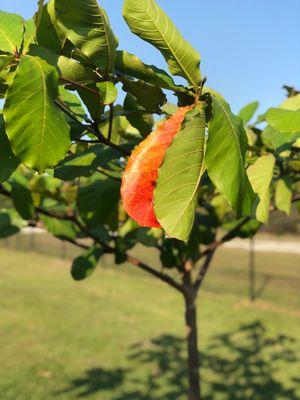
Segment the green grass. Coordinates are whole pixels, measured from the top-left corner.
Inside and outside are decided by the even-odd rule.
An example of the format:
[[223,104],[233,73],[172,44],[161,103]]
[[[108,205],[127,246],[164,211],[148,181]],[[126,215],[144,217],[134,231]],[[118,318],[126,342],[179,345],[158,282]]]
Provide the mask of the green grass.
[[[1,248],[0,268],[1,272],[0,287],[0,400],[92,399],[103,400],[162,400],[186,399],[185,359],[183,309],[181,298],[170,288],[127,266],[108,267],[111,262],[108,258],[90,279],[80,283],[73,282],[69,275],[69,262],[44,255],[18,252]],[[199,328],[201,347],[203,390],[206,400],[300,400],[300,332],[299,323],[300,257],[277,254],[273,257],[264,253],[257,254],[257,287],[262,286],[266,277],[270,276],[261,298],[253,305],[247,301],[247,252],[223,249],[218,253],[199,299]],[[154,259],[149,253],[146,258]]]

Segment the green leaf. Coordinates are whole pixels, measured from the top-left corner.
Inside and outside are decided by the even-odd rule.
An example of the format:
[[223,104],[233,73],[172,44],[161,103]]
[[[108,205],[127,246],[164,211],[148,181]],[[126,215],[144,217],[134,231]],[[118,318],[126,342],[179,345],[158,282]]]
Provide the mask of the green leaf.
[[252,207],[255,196],[246,173],[245,164],[245,156],[247,145],[247,139],[243,124],[241,119],[232,113],[228,104],[223,98],[211,95],[213,116],[208,125],[208,129],[209,133],[205,158],[205,161],[210,179],[231,205],[239,217],[243,215],[251,215]]
[[71,240],[76,238],[77,230],[74,224],[70,221],[66,221],[60,220],[46,216],[42,215],[41,214],[40,218],[49,233],[50,233],[55,237],[59,238],[61,240],[65,240],[67,241],[71,239]]
[[164,70],[160,69],[153,65],[149,65],[145,64],[136,56],[132,54],[125,51],[117,51],[116,65],[115,68],[119,71],[126,74],[138,79],[145,81],[150,84],[158,86],[162,88],[178,92],[184,92],[187,90],[182,86],[176,85],[173,80],[171,76],[167,74]]
[[141,80],[137,80],[133,81],[124,77],[118,79],[123,83],[123,90],[129,93],[135,97],[141,106],[151,113],[160,113],[160,108],[166,101],[166,97],[162,90],[157,86],[151,85]]
[[247,141],[250,146],[255,146],[256,140],[257,142],[258,137],[254,130],[248,127],[245,127],[245,131],[247,136]]
[[95,123],[99,123],[105,107],[101,104],[100,99],[100,93],[96,83],[92,83],[87,85],[86,86],[86,87],[93,90],[95,92],[90,92],[85,89],[77,89],[77,91],[81,99],[87,108],[92,119]]
[[280,105],[280,109],[281,108],[289,110],[293,110],[295,111],[300,109],[300,94],[297,94],[297,95],[289,97]]
[[26,54],[29,50],[30,46],[35,44],[36,42],[35,35],[36,37],[36,27],[33,19],[28,19],[30,20],[25,21],[24,42],[23,40],[23,54]]
[[44,60],[49,64],[55,67],[61,77],[69,81],[85,84],[93,82],[97,80],[97,76],[94,71],[90,68],[86,67],[79,63],[75,60],[62,55],[60,56],[54,53],[50,50],[41,46],[31,46],[30,51],[30,55],[38,57]]
[[2,114],[0,114],[0,182],[6,181],[16,169],[19,163],[17,159],[13,153],[11,149],[9,141],[6,134],[5,129],[4,122]]
[[84,221],[91,227],[97,227],[107,223],[116,210],[119,198],[120,184],[112,179],[97,176],[97,178],[89,184],[80,188],[78,192],[77,204],[79,212]]
[[22,44],[23,38],[24,25],[24,21],[20,15],[8,13],[0,10],[0,51],[4,52],[13,53],[17,50],[20,50]]
[[70,129],[63,114],[59,111],[55,104],[55,100],[58,95],[58,75],[55,69],[39,58],[26,55],[21,58],[15,77],[7,92],[5,101],[4,114],[7,134],[14,153],[20,161],[29,167],[41,171],[49,167],[56,165],[65,155],[70,145]]
[[244,125],[246,125],[253,117],[259,106],[259,103],[256,101],[250,103],[241,109],[239,113],[239,117],[243,120]]
[[37,43],[41,46],[45,47],[58,54],[60,54],[64,45],[66,37],[65,36],[55,21],[54,0],[50,0],[50,1],[42,7],[40,18],[40,22],[37,26],[36,35]]
[[275,206],[280,210],[284,212],[288,215],[290,215],[291,210],[292,196],[292,183],[289,177],[283,177],[276,182],[275,191]]
[[79,177],[83,176],[87,177],[96,171],[97,168],[106,168],[109,164],[111,162],[120,158],[120,152],[114,149],[106,147],[101,144],[97,145],[94,145],[86,150],[78,154],[67,157],[65,160],[61,161],[55,169],[54,176],[59,179],[67,181],[71,181]]
[[15,225],[13,219],[12,221],[11,212],[13,210],[9,210],[5,211],[0,211],[0,239],[7,238],[18,233],[20,229],[17,225]]
[[295,110],[290,110],[279,108],[270,108],[266,114],[266,120],[271,127],[280,132],[285,132],[283,133],[291,134],[300,132],[300,110],[294,111]]
[[300,160],[290,160],[288,163],[289,169],[290,167],[293,171],[300,172]]
[[30,191],[28,187],[28,180],[23,176],[19,174],[14,174],[11,184],[12,188],[11,192],[13,204],[14,204],[15,208],[23,219],[28,220],[33,218],[34,214],[34,208],[32,196]]
[[100,98],[100,102],[104,105],[108,105],[114,103],[116,100],[118,95],[118,91],[116,87],[113,83],[109,81],[105,81],[105,82],[96,83],[99,90]]
[[176,238],[187,242],[193,225],[197,200],[197,193],[203,171],[203,159],[205,136],[205,114],[200,105],[197,109],[187,113],[185,120],[180,131],[176,135],[172,143],[167,151],[162,165],[159,170],[157,184],[154,194],[154,203],[155,213],[158,220],[168,236]]
[[163,236],[163,232],[161,229],[153,228],[149,229],[147,228],[143,228],[139,227],[136,232],[136,237],[138,241],[142,244],[147,247],[156,247],[157,245],[158,240],[162,238]]
[[271,154],[262,156],[257,159],[255,163],[250,166],[247,170],[247,173],[253,188],[255,192],[259,197],[256,210],[256,219],[261,222],[264,223],[268,221],[269,214],[270,200],[270,185],[272,181],[274,168],[275,164],[275,157]]
[[61,27],[68,39],[86,56],[98,66],[101,71],[110,72],[113,70],[118,42],[111,29],[108,18],[104,10],[98,5],[97,0],[67,0],[55,0],[55,11]]
[[66,88],[61,86],[59,89],[60,99],[64,106],[75,115],[77,116],[79,120],[84,120],[82,119],[86,118],[86,114],[84,110],[81,102],[79,97],[77,95],[75,91],[75,93],[67,90]]
[[229,222],[222,225],[222,229],[224,229],[227,231],[232,231],[234,232],[230,235],[231,239],[238,237],[245,239],[246,238],[252,238],[257,232],[260,228],[262,224],[258,221],[254,219],[252,219],[244,224],[237,230],[236,229],[241,223],[244,219],[243,217],[243,219],[235,220]]
[[59,100],[63,108],[68,110],[79,122],[77,122],[71,117],[66,115],[66,119],[70,127],[70,136],[72,141],[82,137],[86,129],[83,123],[87,117],[82,105],[81,101],[76,92],[72,92],[68,91],[65,87],[60,86],[59,89],[60,97],[59,95]]
[[16,65],[15,58],[13,55],[0,55],[0,98],[4,98],[9,85],[12,81],[14,76],[14,72],[12,67]]
[[172,116],[178,109],[178,107],[174,104],[170,103],[166,103],[161,109],[162,113],[166,114],[168,116]]
[[[124,115],[123,117],[124,111],[120,105],[118,105],[113,107],[114,113],[113,124],[112,129],[111,142],[115,144],[120,144],[122,137],[129,140],[138,138],[140,140],[140,135],[138,131],[130,125],[128,121]],[[105,138],[108,138],[109,132],[109,112],[106,112],[103,116],[103,121],[99,126],[101,132]],[[132,148],[128,149],[132,151]]]
[[199,68],[200,62],[200,54],[184,39],[179,31],[171,20],[162,9],[158,6],[154,0],[125,0],[123,11],[123,15],[131,31],[142,39],[150,43],[161,52],[168,64],[170,72],[174,75],[178,75],[187,79],[194,87],[198,87],[201,80],[201,76]]
[[268,126],[262,131],[261,136],[262,140],[265,145],[270,149],[279,151],[282,149],[286,149],[291,147],[294,141],[296,141],[300,136],[300,130],[299,133],[289,134],[282,132],[280,132],[274,129],[270,126]]
[[44,4],[44,0],[38,0],[37,5],[38,5],[38,9],[34,16],[34,21],[36,25],[37,29],[39,26],[41,21],[43,10]]
[[4,54],[0,55],[0,67],[1,77],[3,73],[10,69],[11,66],[16,64],[15,57],[14,55],[9,55]]
[[147,136],[153,130],[154,120],[152,115],[147,113],[145,109],[139,103],[136,98],[129,93],[127,93],[124,102],[123,106],[126,113],[126,117],[132,126],[136,128],[140,132],[143,137]]
[[85,252],[74,260],[72,265],[71,272],[72,277],[77,281],[85,279],[93,273],[96,267],[99,260],[104,253],[104,249],[94,246],[92,248]]

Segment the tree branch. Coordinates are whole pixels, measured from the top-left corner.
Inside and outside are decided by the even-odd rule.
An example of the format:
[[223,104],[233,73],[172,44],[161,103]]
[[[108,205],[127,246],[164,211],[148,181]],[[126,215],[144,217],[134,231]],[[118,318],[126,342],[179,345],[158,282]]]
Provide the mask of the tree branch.
[[[35,211],[40,214],[53,218],[60,220],[66,220],[71,221],[76,224],[79,229],[103,248],[106,253],[113,254],[119,253],[117,249],[102,241],[95,235],[84,225],[81,222],[74,214],[70,215],[64,214],[60,214],[52,211],[46,210],[40,207],[35,207]],[[149,273],[179,291],[183,293],[183,286],[168,275],[166,275],[149,266],[138,259],[137,258],[126,253],[121,253],[125,257],[126,261],[139,268]],[[8,191],[0,184],[0,193],[7,197],[11,198],[11,193]],[[89,246],[83,245],[73,240],[70,242],[77,246],[79,246],[85,249],[89,249]]]
[[111,142],[110,143],[110,139],[106,139],[99,129],[98,126],[86,125],[81,123],[72,112],[65,107],[59,100],[55,101],[60,110],[77,123],[83,127],[89,132],[91,133],[98,138],[96,141],[91,140],[87,141],[80,139],[77,140],[81,142],[92,143],[102,143],[118,151],[123,155],[126,156],[130,156],[131,153],[119,146]]
[[77,88],[82,89],[94,94],[99,95],[99,92],[96,90],[86,86],[80,83],[76,82],[73,81],[62,77],[59,77],[59,80],[64,83],[69,84]]
[[198,276],[194,284],[196,291],[198,291],[201,285],[208,270],[214,255],[216,248],[208,253],[204,262],[200,269],[199,275]]
[[[234,238],[236,233],[246,224],[251,220],[251,217],[247,216],[234,228],[226,234],[219,240],[214,242],[206,248],[206,250],[202,253],[200,258],[206,257],[206,259],[200,270],[199,275],[195,283],[195,286],[198,291],[201,285],[209,267],[215,252],[217,248]],[[292,203],[300,200],[300,194],[295,194],[292,199]],[[270,212],[277,211],[275,206],[270,206]]]

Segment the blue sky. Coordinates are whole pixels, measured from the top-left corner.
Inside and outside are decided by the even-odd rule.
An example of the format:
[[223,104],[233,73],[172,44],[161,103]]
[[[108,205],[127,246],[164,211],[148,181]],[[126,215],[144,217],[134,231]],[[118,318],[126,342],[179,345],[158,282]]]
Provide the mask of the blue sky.
[[[300,0],[288,0],[284,2],[280,0],[214,0],[209,1],[193,0],[158,0],[158,2],[174,21],[185,37],[200,51],[202,60],[201,65],[202,73],[207,76],[208,80],[207,84],[223,94],[231,104],[234,111],[238,111],[246,103],[255,100],[259,100],[261,105],[260,112],[281,102],[284,96],[284,92],[281,88],[283,84],[290,84],[300,88],[300,39],[299,32]],[[105,8],[110,17],[113,28],[120,41],[120,47],[141,57],[145,62],[166,68],[164,60],[156,50],[131,34],[122,18],[122,0],[100,0],[100,4]],[[30,18],[36,8],[37,0],[0,0],[0,9],[21,14],[26,18]]]

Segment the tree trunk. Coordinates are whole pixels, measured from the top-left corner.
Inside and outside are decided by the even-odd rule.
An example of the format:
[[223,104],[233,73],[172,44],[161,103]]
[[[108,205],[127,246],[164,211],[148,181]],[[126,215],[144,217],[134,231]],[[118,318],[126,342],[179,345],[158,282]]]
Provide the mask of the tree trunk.
[[185,317],[187,332],[187,339],[188,361],[188,377],[189,381],[188,400],[201,400],[200,381],[198,346],[197,319],[196,298],[196,294],[192,289],[191,292],[184,295],[185,301]]

